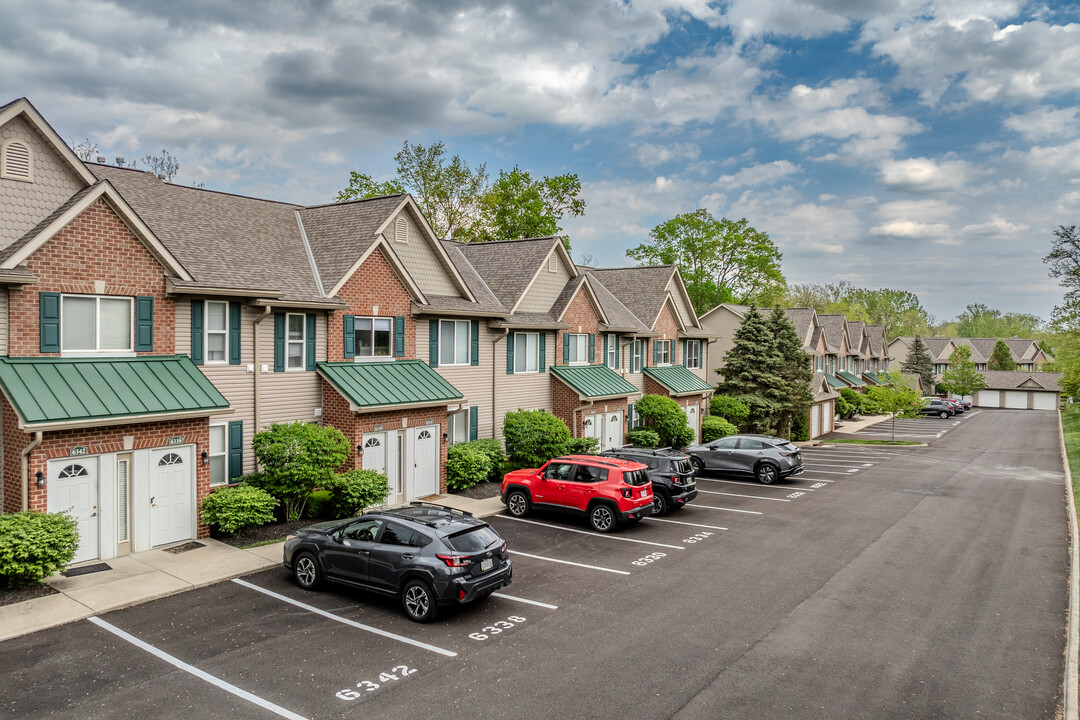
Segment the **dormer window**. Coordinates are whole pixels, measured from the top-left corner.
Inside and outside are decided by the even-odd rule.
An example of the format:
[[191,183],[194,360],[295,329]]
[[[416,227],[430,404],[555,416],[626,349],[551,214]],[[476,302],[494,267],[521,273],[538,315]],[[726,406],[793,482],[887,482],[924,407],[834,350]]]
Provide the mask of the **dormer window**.
[[25,182],[33,182],[33,162],[32,151],[29,145],[21,140],[12,139],[5,142],[0,148],[0,178]]

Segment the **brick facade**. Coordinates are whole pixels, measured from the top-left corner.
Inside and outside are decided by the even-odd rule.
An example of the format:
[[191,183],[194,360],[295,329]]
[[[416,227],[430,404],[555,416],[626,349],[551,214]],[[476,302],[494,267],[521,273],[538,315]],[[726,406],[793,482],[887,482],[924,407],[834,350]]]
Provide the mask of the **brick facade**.
[[564,352],[564,337],[566,333],[578,334],[583,333],[596,335],[594,356],[590,362],[602,362],[602,338],[599,334],[599,319],[595,309],[585,290],[583,285],[577,292],[567,307],[562,320],[571,327],[568,331],[556,333],[555,364],[563,364]]
[[411,299],[405,287],[380,247],[375,250],[346,282],[338,293],[339,297],[348,304],[348,309],[334,310],[328,314],[327,357],[328,361],[344,361],[343,317],[347,315],[392,317],[405,316],[405,337],[404,358],[416,358],[416,321],[412,314]]
[[[40,356],[40,314],[38,293],[43,291],[132,297],[138,295],[154,297],[154,350],[150,354],[175,354],[175,302],[166,295],[166,271],[103,199],[99,199],[29,257],[25,265],[39,281],[30,285],[12,286],[9,292],[9,354],[14,357]],[[55,357],[59,353],[45,353]]]
[[587,405],[587,401],[581,399],[577,392],[560,380],[553,378],[552,383],[553,405],[552,413],[565,422],[570,429],[572,437],[584,437],[584,421],[586,416],[594,411],[598,414],[602,412],[621,412],[623,420],[623,433],[626,429],[628,399],[620,398],[598,401],[593,406],[581,411],[574,418],[574,410]]

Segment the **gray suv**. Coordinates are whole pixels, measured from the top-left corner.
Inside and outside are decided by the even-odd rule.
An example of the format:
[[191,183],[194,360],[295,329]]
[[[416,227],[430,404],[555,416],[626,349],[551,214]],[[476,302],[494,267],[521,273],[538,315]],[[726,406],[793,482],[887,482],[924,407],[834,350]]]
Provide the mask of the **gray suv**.
[[803,467],[800,449],[783,438],[761,435],[731,435],[706,444],[692,446],[686,449],[698,474],[707,474],[751,476],[763,484],[772,484],[784,478],[802,473]]

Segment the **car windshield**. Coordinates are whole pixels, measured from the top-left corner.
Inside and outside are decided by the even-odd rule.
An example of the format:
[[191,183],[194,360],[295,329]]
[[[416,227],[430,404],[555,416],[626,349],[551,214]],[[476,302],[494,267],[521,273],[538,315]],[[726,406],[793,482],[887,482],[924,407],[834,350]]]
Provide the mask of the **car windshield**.
[[624,482],[633,485],[642,485],[650,481],[646,470],[625,470],[623,473]]
[[490,526],[482,525],[470,529],[453,534],[446,539],[447,544],[453,549],[459,552],[470,553],[479,552],[495,545],[502,539]]
[[672,467],[675,472],[682,473],[689,473],[693,471],[693,467],[689,458],[674,458],[672,461]]

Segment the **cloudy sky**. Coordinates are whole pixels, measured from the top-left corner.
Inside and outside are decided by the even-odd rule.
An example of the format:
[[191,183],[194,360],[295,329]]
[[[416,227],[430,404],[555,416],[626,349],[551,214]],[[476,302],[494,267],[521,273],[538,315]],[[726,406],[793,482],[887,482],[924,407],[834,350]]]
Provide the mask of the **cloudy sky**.
[[26,95],[66,140],[94,139],[106,156],[132,159],[167,147],[182,162],[178,183],[202,182],[209,188],[309,204],[330,201],[355,169],[388,179],[401,143],[444,140],[451,151],[494,172],[517,164],[539,175],[578,172],[588,206],[585,217],[565,223],[577,257],[587,252],[600,264],[625,264],[624,250],[644,240],[652,227],[673,215],[700,207],[734,219],[745,217],[779,244],[788,282],[836,282],[914,290],[938,319],[951,318],[972,302],[1046,316],[1061,296],[1041,263],[1056,225],[1080,223],[1080,7],[999,0],[672,0],[479,3],[453,0],[375,2],[174,0],[0,0],[0,103]]

